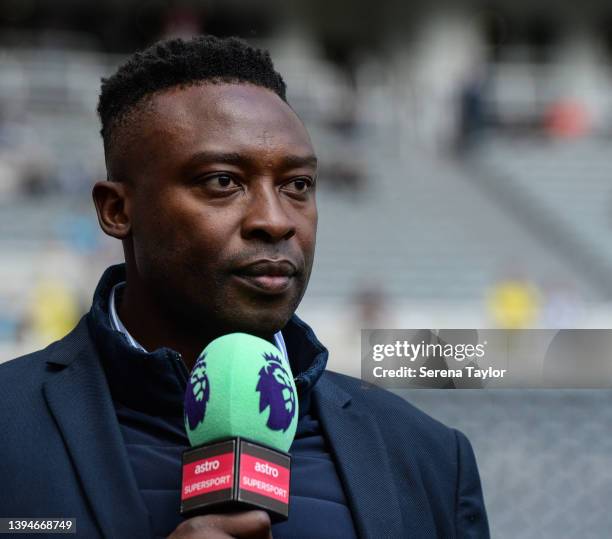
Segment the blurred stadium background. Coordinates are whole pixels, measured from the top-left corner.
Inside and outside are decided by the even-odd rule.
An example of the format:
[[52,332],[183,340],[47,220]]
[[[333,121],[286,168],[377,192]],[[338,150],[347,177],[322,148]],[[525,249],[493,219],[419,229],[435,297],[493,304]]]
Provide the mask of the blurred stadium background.
[[[612,6],[605,2],[450,1],[382,2],[340,0],[279,2],[150,1],[3,0],[0,9],[0,362],[42,346],[65,334],[88,308],[95,284],[104,268],[123,259],[120,245],[100,233],[90,195],[93,182],[106,176],[95,110],[101,77],[110,74],[127,54],[162,37],[199,34],[239,35],[270,49],[276,65],[288,83],[289,100],[307,124],[322,162],[318,200],[320,216],[316,262],[309,289],[299,311],[330,349],[330,368],[359,376],[359,328],[612,327],[612,140]],[[477,450],[494,537],[610,537],[612,514],[605,506],[611,495],[609,391],[428,391],[411,392],[408,398],[440,419],[467,432]]]

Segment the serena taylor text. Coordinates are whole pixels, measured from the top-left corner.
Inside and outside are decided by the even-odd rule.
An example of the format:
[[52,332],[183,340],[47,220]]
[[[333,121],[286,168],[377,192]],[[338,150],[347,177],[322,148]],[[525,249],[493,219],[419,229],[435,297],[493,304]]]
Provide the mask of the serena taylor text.
[[493,378],[502,378],[507,374],[507,369],[494,369],[493,367],[483,368],[468,366],[458,369],[433,369],[422,366],[419,368],[402,366],[402,367],[391,369],[384,368],[380,366],[376,366],[373,370],[373,374],[375,378],[472,378],[478,378],[483,380]]

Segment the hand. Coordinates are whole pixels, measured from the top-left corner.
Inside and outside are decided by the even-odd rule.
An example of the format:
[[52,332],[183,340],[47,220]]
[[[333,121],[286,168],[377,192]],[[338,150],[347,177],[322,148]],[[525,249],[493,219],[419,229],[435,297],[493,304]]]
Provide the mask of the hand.
[[231,538],[244,539],[272,539],[270,517],[265,511],[257,510],[224,514],[214,514],[191,518],[181,523],[167,539],[227,539]]

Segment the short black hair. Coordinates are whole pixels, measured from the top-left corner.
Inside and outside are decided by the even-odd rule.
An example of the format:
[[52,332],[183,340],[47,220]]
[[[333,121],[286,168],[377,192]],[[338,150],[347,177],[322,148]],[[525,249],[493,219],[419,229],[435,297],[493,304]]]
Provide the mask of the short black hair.
[[134,54],[110,77],[103,78],[97,110],[101,121],[101,133],[104,143],[104,149],[108,151],[114,127],[123,119],[130,110],[144,98],[162,90],[178,86],[188,86],[202,82],[218,83],[223,82],[238,82],[249,83],[269,89],[275,92],[282,100],[286,101],[286,85],[280,74],[275,71],[269,52],[263,49],[255,48],[237,37],[219,38],[209,35],[184,40],[179,38],[159,41],[148,48]]

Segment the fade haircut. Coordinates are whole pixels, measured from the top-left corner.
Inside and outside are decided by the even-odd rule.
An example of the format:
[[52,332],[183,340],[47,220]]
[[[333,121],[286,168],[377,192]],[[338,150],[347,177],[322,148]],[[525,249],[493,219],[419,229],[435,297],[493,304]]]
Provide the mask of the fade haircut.
[[108,78],[103,78],[97,110],[101,121],[101,133],[107,158],[112,142],[114,129],[123,123],[133,109],[157,92],[177,86],[184,87],[204,82],[217,83],[229,82],[248,83],[270,89],[286,102],[286,85],[280,74],[276,72],[268,51],[253,47],[237,37],[221,38],[208,35],[185,40],[179,39],[162,40],[142,51],[135,53]]

